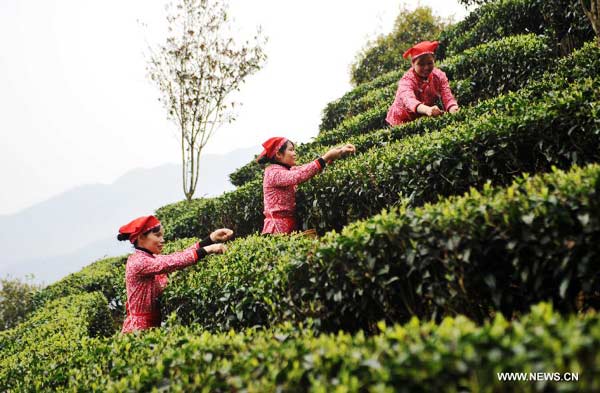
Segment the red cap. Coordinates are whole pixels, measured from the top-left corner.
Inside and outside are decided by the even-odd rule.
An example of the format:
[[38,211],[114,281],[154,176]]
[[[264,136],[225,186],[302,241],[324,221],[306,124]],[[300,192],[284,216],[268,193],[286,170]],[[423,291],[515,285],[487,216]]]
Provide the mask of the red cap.
[[406,60],[410,55],[413,61],[418,57],[425,54],[433,54],[439,45],[439,41],[424,41],[415,45],[404,52],[403,56]]
[[142,234],[161,225],[160,221],[154,216],[150,215],[137,218],[127,224],[122,226],[119,230],[119,234],[128,234],[130,242],[133,243],[136,241],[140,234]]
[[273,158],[277,152],[288,140],[287,138],[279,137],[273,137],[265,141],[262,145],[264,148],[263,152],[258,156],[257,160],[262,157]]

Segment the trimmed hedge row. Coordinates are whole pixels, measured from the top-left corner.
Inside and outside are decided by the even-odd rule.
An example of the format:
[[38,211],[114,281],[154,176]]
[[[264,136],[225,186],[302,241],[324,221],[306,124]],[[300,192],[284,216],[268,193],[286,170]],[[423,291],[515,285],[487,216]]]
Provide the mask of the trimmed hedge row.
[[412,209],[405,204],[364,221],[351,224],[340,234],[332,232],[318,242],[296,236],[255,236],[235,241],[226,255],[213,257],[201,267],[174,277],[164,295],[163,316],[175,312],[179,322],[186,324],[194,322],[212,330],[270,325],[289,320],[315,320],[315,327],[328,331],[365,329],[372,332],[377,321],[402,322],[415,315],[422,318],[439,317],[461,313],[481,322],[497,309],[510,317],[539,301],[551,299],[562,312],[600,306],[600,266],[594,262],[600,259],[600,166],[592,165],[583,169],[575,168],[566,173],[556,170],[544,176],[519,178],[505,189],[485,185],[481,192],[472,189],[467,195],[445,199],[436,204]]
[[[451,82],[453,92],[461,106],[466,106],[479,100],[494,97],[502,93],[520,89],[532,81],[540,78],[544,72],[555,64],[551,51],[543,38],[531,34],[510,37],[472,48],[461,55],[447,59],[440,67],[445,70]],[[337,114],[340,122],[335,129],[321,132],[314,141],[300,146],[301,151],[316,145],[322,148],[335,144],[347,138],[380,128],[387,127],[385,119],[389,107],[394,100],[397,84],[397,80],[387,86],[372,90],[355,101],[348,102],[345,106],[347,112]],[[253,179],[263,170],[254,160],[229,175],[232,184],[240,186]]]
[[[545,97],[534,103],[527,95],[512,94],[507,96],[501,109],[493,109],[488,113],[428,134],[407,137],[400,141],[339,162],[299,188],[297,211],[303,222],[301,228],[316,228],[321,231],[343,227],[346,223],[378,213],[381,209],[397,202],[400,195],[409,196],[415,205],[434,200],[440,195],[458,195],[473,187],[482,186],[489,178],[500,184],[507,184],[517,174],[524,172],[536,173],[549,170],[552,165],[567,169],[570,165],[598,161],[600,140],[598,119],[600,104],[599,80],[586,79],[561,90],[546,93],[552,100]],[[257,179],[234,191],[212,201],[212,209],[204,212],[200,227],[228,225],[240,236],[260,230],[262,223],[261,205],[262,199],[261,179]],[[498,112],[509,109],[510,113]]]
[[321,231],[342,228],[346,223],[375,214],[383,208],[396,204],[400,195],[410,198],[413,206],[436,200],[438,196],[462,194],[471,187],[480,187],[489,179],[498,184],[507,184],[517,174],[524,172],[535,173],[548,171],[552,165],[565,169],[574,164],[594,162],[600,158],[600,78],[574,83],[568,90],[550,93],[551,99],[542,99],[535,104],[517,95],[512,95],[511,113],[490,113],[428,134],[407,137],[400,141],[336,163],[335,169],[326,171],[299,187],[297,211],[303,222],[301,228],[315,228]]
[[[512,94],[506,94],[479,102],[471,107],[465,107],[457,114],[432,118],[421,118],[413,122],[394,127],[375,130],[358,135],[349,137],[344,129],[324,133],[315,141],[298,146],[301,153],[299,162],[304,163],[311,160],[332,145],[343,142],[355,144],[358,153],[362,153],[374,147],[380,147],[408,136],[427,133],[463,121],[467,118],[474,118],[490,112],[510,111],[514,100]],[[585,44],[583,48],[574,52],[569,56],[558,60],[552,72],[546,71],[538,80],[529,82],[515,94],[530,100],[534,100],[546,97],[554,90],[560,90],[568,88],[570,83],[582,78],[598,76],[600,68],[600,47],[593,42]],[[263,168],[254,161],[237,171],[244,174],[238,178],[238,186],[262,177]],[[374,90],[365,97],[373,93],[381,93],[381,90]],[[485,46],[495,46],[494,43]]]
[[[144,391],[253,392],[448,392],[467,391],[490,392],[554,392],[597,391],[600,387],[597,375],[599,371],[600,319],[597,313],[564,317],[553,311],[551,305],[539,304],[519,320],[509,322],[499,316],[479,327],[464,317],[446,318],[439,324],[414,319],[405,325],[380,326],[382,333],[372,337],[342,333],[327,335],[317,335],[309,329],[298,331],[288,324],[269,331],[248,330],[242,333],[212,334],[199,330],[177,327],[167,330],[153,330],[141,335],[119,335],[109,340],[87,339],[83,348],[73,355],[67,368],[68,377],[63,386],[68,390],[103,392]],[[505,382],[498,379],[499,372],[540,373],[577,373],[577,382]],[[39,372],[36,376],[43,383],[48,383],[49,376]]]
[[39,309],[49,302],[66,296],[99,291],[105,296],[115,319],[121,319],[124,315],[124,305],[126,300],[125,283],[125,268],[126,256],[121,256],[99,260],[85,267],[80,271],[69,275],[57,282],[48,286],[37,292],[34,298],[35,307]]
[[[594,43],[589,43],[582,49],[559,61],[555,73],[546,73],[540,82],[531,83],[516,94],[511,93],[494,99],[481,102],[474,107],[464,109],[456,115],[422,119],[388,130],[379,130],[349,140],[356,143],[358,151],[364,151],[372,147],[383,149],[394,141],[412,134],[420,134],[449,127],[446,132],[452,132],[452,123],[469,119],[470,124],[481,123],[480,116],[492,117],[487,122],[503,122],[503,113],[510,113],[513,126],[520,129],[518,115],[531,124],[531,113],[540,113],[549,108],[548,105],[553,105],[554,96],[574,88],[569,83],[588,76],[596,77],[600,68],[600,48]],[[199,229],[206,231],[226,221],[235,225],[235,229],[242,229],[241,235],[259,230],[262,220],[262,180],[259,177],[232,192],[226,194],[222,197],[208,200],[196,200],[191,204],[184,201],[161,208],[156,212],[167,227],[167,237],[174,238],[204,235]],[[303,157],[309,158],[323,148],[314,143],[315,150],[303,152]],[[565,118],[574,125],[578,123],[567,115],[554,111],[552,117]],[[336,172],[340,164],[344,165],[349,160],[335,164],[324,172]],[[207,204],[195,213],[189,208],[197,203]],[[240,214],[233,208],[228,207],[224,200],[232,201],[232,206],[238,206]],[[579,93],[574,91],[571,98],[576,100]],[[529,105],[542,109],[530,111]],[[353,161],[364,160],[360,154]],[[569,104],[569,111],[576,109],[574,105]],[[324,175],[321,175],[307,183],[312,183]],[[580,102],[583,103],[590,98],[582,98]],[[542,121],[544,127],[548,127],[549,123]],[[438,139],[443,133],[437,132]],[[341,177],[341,185],[346,177]],[[339,141],[344,141],[341,135]],[[539,100],[544,102],[535,104]],[[553,133],[560,132],[554,129]]]
[[442,66],[449,79],[457,81],[453,87],[453,91],[460,103],[471,104],[479,100],[494,97],[499,94],[520,89],[543,75],[545,71],[551,69],[555,64],[553,53],[545,38],[532,34],[511,36],[476,46],[444,61]]
[[[291,266],[291,259],[298,255],[306,255],[315,244],[315,240],[298,236],[251,236],[237,240],[227,245],[228,251],[226,255],[211,257],[194,267],[171,275],[170,282],[163,295],[162,315],[166,316],[176,311],[178,323],[188,324],[195,322],[209,330],[225,330],[256,326],[269,326],[275,321],[285,321],[290,319],[294,312],[283,305],[290,304],[286,290],[288,286],[287,279]],[[194,243],[195,239],[186,239],[185,245]]]
[[473,189],[463,197],[453,197],[423,208],[409,209],[404,205],[364,221],[348,225],[340,235],[333,233],[323,239],[318,249],[306,257],[297,258],[297,272],[287,280],[297,285],[289,289],[301,316],[319,318],[325,330],[334,330],[343,326],[345,330],[371,329],[378,320],[403,321],[414,315],[428,317],[463,314],[478,321],[483,320],[496,310],[510,316],[541,300],[552,301],[559,310],[569,312],[589,307],[600,307],[600,201],[600,166],[594,165],[582,169],[575,168],[566,173],[559,171],[532,178],[524,176],[505,189],[494,188],[487,184],[479,192]]
[[12,329],[0,332],[0,391],[50,391],[69,382],[68,375],[72,367],[69,363],[74,352],[83,350],[82,338],[90,336],[109,336],[112,332],[112,322],[106,299],[100,292],[68,296],[51,302],[34,313],[32,317],[25,322]]
[[594,38],[594,33],[589,22],[582,11],[579,1],[571,0],[506,0],[490,2],[478,8],[459,23],[443,32],[440,36],[440,46],[436,52],[440,59],[456,54],[480,44],[508,36],[528,33],[543,34],[549,37],[553,42],[552,49],[558,53],[566,54]]
[[[478,45],[460,54],[444,60],[438,65],[448,76],[455,95],[460,104],[465,106],[480,99],[489,98],[505,92],[518,89],[526,85],[530,81],[540,77],[546,70],[552,68],[554,55],[545,38],[531,34],[524,34],[499,39],[495,41]],[[406,70],[405,70],[392,82],[376,89],[371,90],[357,99],[349,100],[342,105],[335,112],[335,119],[324,119],[329,115],[326,110],[322,124],[327,123],[332,128],[320,128],[319,137],[328,130],[343,128],[345,122],[362,112],[367,111],[386,104],[385,113],[393,101],[398,81]],[[383,114],[382,126],[385,126],[385,114]]]
[[362,84],[353,89],[337,100],[329,103],[323,111],[323,115],[319,130],[328,130],[336,128],[346,117],[349,105],[353,102],[359,99],[373,90],[388,86],[391,84],[396,83],[402,76],[405,71],[403,70],[397,70],[382,75],[370,82]]

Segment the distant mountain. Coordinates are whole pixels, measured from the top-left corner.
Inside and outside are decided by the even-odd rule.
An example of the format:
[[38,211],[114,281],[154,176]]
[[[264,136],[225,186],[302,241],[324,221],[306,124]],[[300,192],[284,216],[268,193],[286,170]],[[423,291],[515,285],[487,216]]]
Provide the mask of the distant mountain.
[[[0,276],[20,277],[30,273],[34,274],[36,282],[49,283],[79,269],[97,259],[107,256],[123,255],[131,250],[130,246],[115,239],[119,226],[138,216],[151,214],[159,207],[184,199],[181,181],[181,165],[167,164],[154,168],[132,170],[109,185],[99,184],[79,186],[15,214],[0,216],[0,245],[2,249],[2,258],[0,262]],[[251,160],[260,147],[254,147],[234,151],[224,155],[206,155],[201,158],[201,169],[196,196],[216,196],[234,188],[229,182],[228,175],[236,169]]]

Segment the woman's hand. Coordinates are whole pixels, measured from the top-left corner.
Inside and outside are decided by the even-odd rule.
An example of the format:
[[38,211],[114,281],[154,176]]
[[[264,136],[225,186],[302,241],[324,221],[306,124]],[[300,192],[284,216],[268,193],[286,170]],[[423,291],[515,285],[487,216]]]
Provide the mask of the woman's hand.
[[233,235],[233,231],[230,229],[226,228],[222,228],[214,231],[210,234],[210,239],[214,242],[223,242],[229,240]]
[[432,106],[428,106],[424,104],[420,104],[417,108],[417,112],[421,114],[423,114],[429,117],[442,115],[443,111],[437,106],[436,105]]
[[455,105],[456,106],[453,106],[447,111],[452,114],[457,112],[459,111],[459,107]]
[[227,249],[226,246],[220,243],[216,243],[211,245],[203,247],[207,254],[221,254],[225,253]]
[[325,153],[322,157],[326,162],[329,162],[335,160],[348,154],[354,153],[356,150],[355,146],[351,144],[346,144],[346,145],[334,148]]
[[341,150],[340,158],[341,157],[343,157],[349,154],[352,154],[356,152],[356,149],[354,145],[350,144],[346,144],[340,148]]

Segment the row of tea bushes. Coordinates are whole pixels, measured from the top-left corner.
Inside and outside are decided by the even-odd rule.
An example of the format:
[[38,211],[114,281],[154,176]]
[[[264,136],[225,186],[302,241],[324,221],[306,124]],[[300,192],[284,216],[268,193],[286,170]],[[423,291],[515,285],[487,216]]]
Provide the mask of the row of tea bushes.
[[[262,236],[254,235],[233,242],[227,245],[228,251],[226,255],[209,257],[206,261],[201,261],[197,266],[171,275],[170,282],[163,295],[162,316],[176,312],[178,323],[188,324],[195,322],[209,330],[225,330],[256,326],[269,326],[275,321],[285,321],[291,319],[294,310],[286,308],[289,303],[287,276],[292,265],[291,260],[300,255],[307,255],[314,246],[315,240],[298,235],[294,236]],[[184,239],[184,245],[193,244],[195,239]]]
[[[462,51],[475,46],[514,35],[531,33],[536,34],[543,34],[551,27],[545,25],[544,16],[540,10],[544,2],[540,0],[506,0],[492,2],[477,9],[456,25],[446,30],[440,37],[440,46],[437,51],[437,60],[443,60],[450,55],[460,55]],[[387,73],[378,77],[370,82],[359,85],[339,99],[328,104],[324,110],[324,114],[319,130],[325,130],[334,129],[346,116],[349,105],[372,90],[384,87],[398,81],[405,70],[400,70]],[[566,20],[577,20],[577,31],[585,31],[584,38],[580,43],[593,39],[593,33],[581,10],[574,10],[573,3],[578,3],[571,0],[553,0],[547,5],[548,23],[553,20],[549,17],[553,15],[560,16],[555,10],[571,10],[572,14],[566,16]],[[558,30],[564,30],[565,26],[571,26],[563,22]]]
[[113,332],[112,321],[106,298],[98,292],[67,296],[50,302],[38,310],[25,322],[12,329],[0,333],[0,391],[51,391],[68,383],[73,353],[84,350],[82,339],[91,336],[108,336]]
[[[454,195],[463,193],[471,187],[481,187],[488,179],[500,184],[508,184],[513,177],[523,172],[535,173],[549,170],[552,165],[565,169],[572,165],[598,161],[600,140],[598,119],[600,104],[599,79],[585,79],[556,91],[546,92],[546,97],[533,101],[526,95],[511,94],[504,99],[502,108],[493,108],[488,112],[427,134],[411,136],[352,158],[337,162],[318,176],[299,187],[297,210],[303,228],[316,228],[320,231],[342,228],[346,223],[378,213],[381,209],[396,203],[402,195],[410,198],[414,205],[436,200],[439,195]],[[211,200],[210,209],[204,209],[201,216],[196,218],[199,227],[224,226],[234,229],[238,235],[245,235],[260,230],[262,223],[262,194],[261,179],[256,179],[237,190]],[[197,236],[196,233],[166,234],[175,237]],[[179,217],[164,217],[168,225]]]
[[435,204],[413,209],[401,206],[367,220],[351,224],[340,234],[330,233],[310,256],[297,259],[298,278],[290,277],[288,282],[299,284],[291,289],[296,307],[304,317],[311,316],[320,319],[325,330],[346,329],[372,329],[377,320],[402,321],[413,315],[433,317],[462,313],[480,322],[496,310],[510,316],[541,300],[552,301],[562,311],[569,312],[588,307],[600,307],[600,226],[600,167],[594,164],[583,169],[575,168],[566,173],[559,171],[532,178],[524,176],[505,189],[495,189],[488,184],[479,191],[473,189],[463,197],[453,197]]
[[[111,392],[138,391],[259,392],[450,392],[465,391],[490,392],[590,392],[600,390],[600,382],[597,377],[600,363],[600,317],[595,313],[564,317],[557,313],[547,304],[538,304],[520,319],[508,322],[500,315],[480,326],[464,317],[446,318],[440,324],[413,319],[405,325],[379,326],[382,332],[372,337],[345,333],[318,335],[301,325],[299,331],[287,323],[272,330],[251,330],[214,335],[201,330],[179,327],[130,335],[119,335],[109,339],[86,339],[82,348],[65,361],[65,378],[55,382],[48,374],[35,370],[31,375],[43,386],[57,386],[72,391]],[[498,380],[500,372],[535,373],[559,373],[551,378],[576,375],[577,381],[506,382]]]
[[[540,78],[545,71],[551,69],[555,61],[555,56],[545,37],[532,34],[526,34],[506,37],[492,42],[477,45],[457,55],[446,59],[437,66],[448,75],[453,93],[461,106],[466,106],[474,103],[479,100],[490,98],[509,91],[514,91],[526,86],[529,82]],[[356,119],[347,126],[345,122],[362,113],[381,107],[383,112],[382,123],[385,119],[387,109],[393,102],[399,78],[390,84],[373,90],[358,99],[344,103],[345,113],[338,109],[336,113],[337,122],[331,119],[321,121],[335,126],[330,129],[351,128]],[[322,128],[319,137],[328,130]],[[365,127],[363,132],[369,129]]]
[[400,196],[409,197],[413,206],[436,200],[437,196],[462,194],[471,187],[481,187],[488,179],[500,185],[509,183],[514,176],[523,172],[536,173],[549,170],[552,165],[565,169],[575,164],[595,162],[600,158],[600,125],[597,120],[600,115],[600,79],[588,80],[574,83],[565,91],[551,92],[552,100],[544,99],[534,103],[514,94],[510,113],[491,112],[485,115],[423,135],[407,137],[400,141],[336,163],[333,167],[299,187],[300,193],[297,206],[298,216],[302,218],[302,228],[315,228],[321,231],[341,228],[348,222],[370,216],[397,202]]
[[468,105],[482,99],[490,98],[509,91],[515,91],[524,87],[529,83],[540,78],[545,72],[553,67],[555,62],[553,52],[544,37],[529,34],[511,36],[476,46],[466,50],[459,55],[448,58],[442,63],[441,67],[446,73],[450,81],[457,80],[453,87],[453,92],[461,105]]
[[[555,62],[549,47],[543,38],[531,35],[512,36],[467,50],[464,54],[447,59],[441,66],[446,72],[451,82],[453,92],[461,106],[465,107],[479,100],[487,99],[509,91],[517,90],[540,78]],[[340,120],[335,129],[323,130],[313,142],[298,146],[299,150],[313,149],[317,147],[324,149],[348,138],[388,126],[385,119],[389,107],[393,101],[397,85],[397,79],[392,84],[370,91],[359,99],[344,103],[345,113],[338,111],[336,115]],[[254,160],[229,175],[231,182],[236,186],[240,186],[255,178],[261,168]],[[334,123],[332,119],[328,123]]]
[[405,70],[399,70],[386,73],[376,78],[370,82],[362,84],[353,89],[337,100],[331,102],[325,107],[319,130],[328,130],[336,128],[347,116],[348,111],[352,103],[360,99],[372,91],[389,86],[396,83],[402,76]]
[[[527,63],[523,63],[520,69],[521,75],[517,78],[522,82],[516,85],[501,75],[497,77],[497,70],[489,70],[492,64],[486,65],[486,61],[469,63],[463,62],[462,57],[456,57],[448,60],[447,72],[452,73],[455,67],[467,74],[471,65],[489,71],[489,75],[484,77],[485,73],[475,76],[478,86],[485,85],[485,78],[492,76],[505,82],[496,84],[496,88],[491,88],[486,94],[495,98],[481,101],[470,107],[463,107],[462,112],[469,116],[477,115],[502,106],[507,106],[503,102],[511,98],[497,97],[499,91],[503,91],[506,84],[510,86],[509,90],[522,86],[518,94],[531,99],[537,99],[547,97],[551,92],[568,88],[570,83],[583,78],[599,76],[600,64],[600,49],[595,42],[588,42],[580,49],[554,63],[547,58],[548,64],[532,70],[528,70]],[[343,142],[357,134],[365,135],[377,139],[382,130],[366,133],[358,127],[340,128],[323,132],[311,143],[300,146],[301,150],[312,150],[315,154],[317,149]],[[399,126],[400,130],[407,129],[402,135],[409,135],[422,132],[420,122],[427,126],[440,128],[454,121],[462,121],[464,117],[456,117],[422,118],[417,121]],[[510,37],[500,42],[510,41],[516,39],[514,45],[529,46],[532,54],[538,52],[547,54],[547,45],[538,37],[527,35],[516,37]],[[503,48],[497,46],[497,42],[478,46],[479,55],[495,51],[502,52]],[[387,109],[383,103],[378,108],[382,117]],[[465,95],[471,89],[470,84],[465,89]],[[510,70],[508,77],[517,71]],[[544,69],[548,69],[542,75],[539,71]],[[350,118],[350,124],[356,120]],[[548,63],[553,65],[551,70]],[[512,60],[512,56],[506,56]]]
[[600,167],[592,165],[583,169],[575,168],[566,173],[558,170],[542,176],[520,178],[507,188],[493,188],[487,183],[480,192],[473,189],[465,196],[446,199],[436,204],[413,209],[404,205],[361,222],[349,224],[340,235],[332,231],[318,242],[301,236],[253,236],[233,242],[226,255],[213,257],[193,271],[175,275],[164,294],[163,315],[175,313],[178,321],[184,324],[197,323],[210,330],[263,326],[290,320],[305,321],[313,318],[316,327],[326,331],[372,329],[378,320],[401,322],[412,316],[431,318],[462,313],[481,322],[495,309],[510,316],[541,300],[552,300],[562,312],[600,306],[600,267],[595,263],[600,257],[600,198]]
[[109,306],[115,318],[119,319],[123,317],[126,296],[125,291],[125,265],[126,257],[114,257],[97,261],[85,267],[80,271],[69,275],[55,283],[48,286],[37,292],[34,298],[35,308],[42,308],[47,302],[71,295],[98,291],[102,293],[109,302]]
[[580,2],[572,0],[504,0],[490,2],[478,8],[459,23],[443,32],[440,36],[440,46],[437,52],[438,58],[442,59],[449,56],[461,53],[465,50],[480,44],[513,35],[530,33],[547,35],[552,42],[551,46],[554,51],[564,54],[582,46],[584,42],[594,39],[594,33],[589,22],[583,12]]

